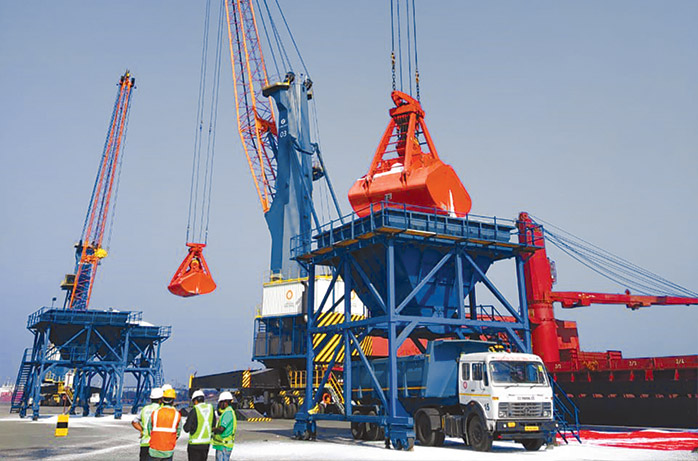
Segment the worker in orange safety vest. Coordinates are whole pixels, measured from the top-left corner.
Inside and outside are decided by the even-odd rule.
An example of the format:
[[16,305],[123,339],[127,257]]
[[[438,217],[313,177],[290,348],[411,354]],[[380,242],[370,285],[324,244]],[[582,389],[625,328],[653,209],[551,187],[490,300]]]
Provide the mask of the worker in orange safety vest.
[[172,460],[176,442],[181,432],[182,426],[182,420],[180,412],[175,409],[173,405],[176,397],[176,391],[167,385],[163,387],[163,393],[162,406],[153,412],[149,422],[150,442],[149,454],[151,458],[159,460]]

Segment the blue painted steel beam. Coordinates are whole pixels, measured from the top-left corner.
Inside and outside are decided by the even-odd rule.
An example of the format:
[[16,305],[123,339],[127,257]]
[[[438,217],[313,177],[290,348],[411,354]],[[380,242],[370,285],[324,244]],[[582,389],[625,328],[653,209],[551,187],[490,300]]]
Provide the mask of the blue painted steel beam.
[[[349,331],[348,333],[354,344],[355,348],[358,352],[358,355],[363,364],[366,368],[372,381],[373,387],[385,408],[389,407],[388,406],[386,397],[378,380],[373,369],[367,359],[360,346],[360,342],[356,338],[353,332]],[[351,386],[349,386],[351,393]]]
[[[343,267],[344,293],[344,324],[348,324],[352,322],[351,315],[351,294],[352,288],[351,267],[351,263],[345,259],[340,267]],[[343,329],[344,357],[344,374],[343,378],[345,382],[352,383],[351,356],[351,342],[349,338],[349,329]],[[352,414],[352,409],[351,386],[344,386],[344,394],[345,410],[346,414]]]
[[[318,310],[318,314],[315,316],[314,321],[317,321],[319,316],[323,309],[328,299],[331,294],[337,280],[339,276],[339,271],[335,270],[328,288],[319,306]],[[309,284],[311,281],[309,278]],[[314,280],[311,282],[314,283]]]
[[462,252],[463,255],[469,263],[478,274],[481,277],[482,281],[485,285],[500,302],[516,319],[518,323],[523,323],[523,320],[519,312],[514,309],[491,281],[487,277],[484,272],[480,269],[467,252]]
[[519,254],[516,258],[516,269],[518,292],[519,302],[524,325],[524,330],[525,352],[532,352],[532,347],[530,325],[530,321],[528,313],[528,309],[526,287],[524,273],[524,265],[525,261]]
[[360,277],[369,289],[370,292],[376,300],[384,312],[387,312],[386,304],[373,284],[353,256],[348,252],[347,257],[351,262]]

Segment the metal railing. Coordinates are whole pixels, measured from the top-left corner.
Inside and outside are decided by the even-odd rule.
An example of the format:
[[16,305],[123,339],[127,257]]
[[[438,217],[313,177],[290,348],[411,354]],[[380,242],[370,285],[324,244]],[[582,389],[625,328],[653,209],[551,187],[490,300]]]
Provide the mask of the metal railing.
[[565,443],[569,443],[567,439],[570,435],[581,443],[580,433],[579,412],[578,408],[567,395],[563,388],[555,382],[552,375],[549,372],[548,378],[553,387],[554,409],[554,417],[557,423],[557,433],[561,436]]
[[[448,213],[436,208],[428,208],[384,201],[372,204],[366,209],[370,212],[362,218],[355,212],[322,225],[311,232],[291,237],[291,253],[294,258],[322,248],[330,247],[343,242],[352,242],[358,237],[369,233],[387,229],[398,232],[410,232],[423,237],[443,238],[486,243],[519,245],[519,232],[518,221],[471,214]],[[525,229],[528,240],[520,239],[524,241],[532,241],[535,248],[543,248],[542,237],[535,238],[534,228]]]

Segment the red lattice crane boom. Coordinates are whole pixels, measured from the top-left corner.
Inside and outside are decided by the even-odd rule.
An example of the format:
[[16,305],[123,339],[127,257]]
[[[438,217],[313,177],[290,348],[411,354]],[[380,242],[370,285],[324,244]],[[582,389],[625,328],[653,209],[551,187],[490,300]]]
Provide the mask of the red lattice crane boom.
[[225,3],[233,78],[238,129],[258,196],[264,213],[268,211],[275,195],[276,163],[273,153],[276,140],[276,123],[269,98],[262,95],[262,89],[268,85],[268,77],[261,46],[254,8],[252,0],[227,0]]

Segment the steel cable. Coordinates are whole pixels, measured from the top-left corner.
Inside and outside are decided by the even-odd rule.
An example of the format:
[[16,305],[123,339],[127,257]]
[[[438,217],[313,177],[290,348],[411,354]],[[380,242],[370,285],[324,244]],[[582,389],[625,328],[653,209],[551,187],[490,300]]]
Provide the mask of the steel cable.
[[626,287],[631,288],[641,294],[650,295],[670,295],[694,297],[698,297],[698,293],[692,291],[637,265],[630,262],[539,218],[531,216],[537,221],[544,224],[544,231],[546,239],[574,259],[606,278]]

